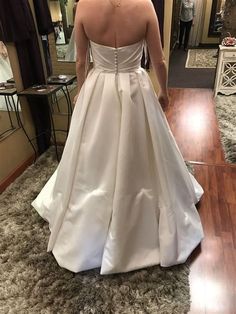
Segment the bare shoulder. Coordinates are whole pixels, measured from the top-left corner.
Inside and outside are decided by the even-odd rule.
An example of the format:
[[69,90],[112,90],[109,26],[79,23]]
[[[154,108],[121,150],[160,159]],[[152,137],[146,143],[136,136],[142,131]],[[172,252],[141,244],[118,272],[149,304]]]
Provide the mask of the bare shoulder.
[[[151,0],[120,0],[125,4],[134,5],[137,7],[149,9],[152,8],[153,5]],[[95,6],[97,7],[109,4],[109,0],[79,0],[78,3],[81,6]]]
[[138,0],[138,2],[139,6],[142,11],[142,15],[144,15],[148,17],[152,16],[154,11],[154,7],[152,1],[150,0]]
[[153,4],[151,0],[139,0],[141,6],[142,4],[142,7],[148,9],[152,9],[153,8]]
[[81,7],[87,6],[90,2],[91,4],[91,0],[79,0],[77,3],[78,6]]
[[[79,0],[77,8],[79,8],[80,16],[84,16],[85,17],[89,16],[94,15],[94,13],[98,14],[100,11],[101,15],[103,11],[107,13],[110,9],[111,10],[115,8],[112,8],[111,2],[116,2],[116,0]],[[149,17],[153,12],[153,5],[151,0],[120,0],[122,6],[127,14],[141,15],[140,16],[140,18],[145,19]]]
[[77,4],[78,7],[80,7],[80,9],[85,9],[90,7],[96,4],[96,0],[95,1],[93,0],[79,0]]
[[87,14],[91,9],[91,5],[92,7],[94,3],[94,0],[79,0],[77,3],[76,9],[77,19],[83,20],[84,16],[85,18]]

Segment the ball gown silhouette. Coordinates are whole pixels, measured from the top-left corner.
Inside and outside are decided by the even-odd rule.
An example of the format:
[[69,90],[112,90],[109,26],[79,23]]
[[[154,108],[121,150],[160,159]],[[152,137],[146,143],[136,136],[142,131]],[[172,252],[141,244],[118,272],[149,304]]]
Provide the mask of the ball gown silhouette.
[[48,221],[51,233],[48,244],[48,251],[52,251],[59,265],[72,271],[77,272],[100,267],[101,274],[124,272],[155,265],[169,266],[185,262],[187,258],[203,237],[202,225],[195,206],[204,191],[188,170],[171,132],[148,75],[140,66],[144,43],[141,41],[127,46],[116,48],[90,42],[94,65],[87,77],[80,92],[73,114],[70,130],[61,160],[57,169],[32,204],[41,216]]

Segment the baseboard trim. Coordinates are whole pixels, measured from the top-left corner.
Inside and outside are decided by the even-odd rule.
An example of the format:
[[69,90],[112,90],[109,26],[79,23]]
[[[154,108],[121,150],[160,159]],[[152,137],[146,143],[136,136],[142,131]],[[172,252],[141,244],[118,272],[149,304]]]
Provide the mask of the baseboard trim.
[[0,182],[0,194],[13,182],[14,182],[16,178],[20,176],[28,167],[29,166],[33,163],[35,159],[35,155],[34,154],[31,156],[20,165],[13,170],[7,177]]

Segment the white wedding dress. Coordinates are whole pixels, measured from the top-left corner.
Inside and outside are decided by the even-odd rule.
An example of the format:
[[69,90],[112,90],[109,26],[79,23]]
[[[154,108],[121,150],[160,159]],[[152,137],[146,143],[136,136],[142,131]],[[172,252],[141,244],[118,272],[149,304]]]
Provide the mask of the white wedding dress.
[[[13,76],[13,75],[9,59],[8,57],[6,58],[4,58],[0,53],[0,83],[5,83],[7,80],[12,78]],[[7,110],[6,103],[4,97],[0,97],[0,110],[6,111]]]
[[91,42],[91,48],[94,65],[82,88],[74,110],[69,134],[59,166],[32,204],[41,216],[48,221],[51,233],[48,245],[48,251],[52,251],[59,265],[75,272],[101,267],[101,274],[125,272],[158,264],[164,266],[169,266],[185,262],[187,258],[204,236],[198,212],[195,207],[203,192],[202,188],[188,171],[170,130],[147,73],[140,66],[143,49],[143,41],[125,47],[115,48]]

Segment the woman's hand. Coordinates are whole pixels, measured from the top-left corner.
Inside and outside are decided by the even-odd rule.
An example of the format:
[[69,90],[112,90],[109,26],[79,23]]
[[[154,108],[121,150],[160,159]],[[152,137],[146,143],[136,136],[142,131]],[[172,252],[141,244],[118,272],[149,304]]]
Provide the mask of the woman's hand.
[[158,97],[158,99],[160,103],[163,110],[164,111],[168,108],[169,104],[169,96],[167,92],[165,93],[161,92]]

